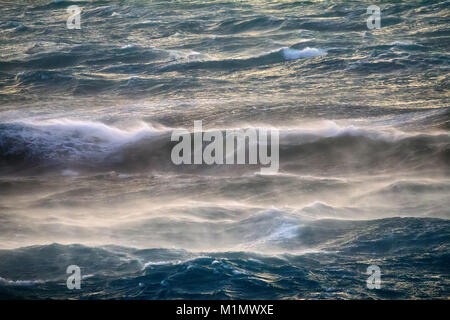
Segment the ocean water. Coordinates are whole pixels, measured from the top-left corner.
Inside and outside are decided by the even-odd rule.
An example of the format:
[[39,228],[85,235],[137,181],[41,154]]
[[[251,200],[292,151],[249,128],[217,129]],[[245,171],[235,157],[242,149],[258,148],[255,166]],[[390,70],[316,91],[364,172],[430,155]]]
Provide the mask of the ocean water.
[[[381,28],[369,30],[366,23],[369,1],[220,1],[212,0],[160,1],[2,1],[0,10],[0,299],[57,299],[448,299],[450,295],[450,168],[449,23],[450,1],[376,1],[381,10]],[[171,160],[171,133],[178,128],[192,129],[195,120],[202,120],[204,129],[273,128],[280,130],[280,168],[277,174],[263,175],[255,165],[174,165]],[[66,285],[68,265],[81,267],[81,289],[69,290]],[[381,289],[367,288],[367,268],[375,264],[381,269]],[[68,6],[80,6],[80,29],[67,29]]]

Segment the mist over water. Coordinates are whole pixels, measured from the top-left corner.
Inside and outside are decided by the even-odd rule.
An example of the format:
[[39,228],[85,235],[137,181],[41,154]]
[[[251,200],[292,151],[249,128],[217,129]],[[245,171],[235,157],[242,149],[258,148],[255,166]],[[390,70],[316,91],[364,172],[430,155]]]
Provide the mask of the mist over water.
[[[449,68],[448,1],[381,2],[381,29],[367,29],[367,1],[127,1],[2,1],[0,9],[0,298],[69,298],[207,299],[388,298],[449,298],[450,188],[450,151],[448,75]],[[191,131],[195,120],[203,120],[203,130],[266,128],[279,130],[279,172],[271,175],[260,174],[260,165],[173,165],[171,132],[181,128]],[[80,265],[83,276],[81,291],[66,290],[67,265]],[[383,281],[381,290],[366,289],[367,266],[380,265]],[[67,7],[75,3],[82,8],[80,30],[66,29]]]

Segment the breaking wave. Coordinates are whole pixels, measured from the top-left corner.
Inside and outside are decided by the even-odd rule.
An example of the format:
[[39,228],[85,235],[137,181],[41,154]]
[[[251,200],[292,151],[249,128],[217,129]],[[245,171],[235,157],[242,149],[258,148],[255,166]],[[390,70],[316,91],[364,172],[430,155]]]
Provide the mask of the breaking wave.
[[[99,122],[63,119],[53,120],[0,123],[0,160],[8,165],[25,167],[46,166],[59,168],[63,165],[74,165],[110,169],[114,167],[129,171],[152,168],[157,169],[175,169],[170,160],[171,149],[176,143],[170,141],[171,129],[163,126],[140,122],[124,127],[109,125]],[[408,133],[395,130],[386,130],[368,129],[351,125],[343,126],[330,121],[326,121],[311,129],[280,128],[280,166],[285,171],[294,171],[309,169],[322,170],[332,166],[337,170],[357,169],[361,168],[386,169],[390,166],[407,169],[416,169],[434,165],[445,169],[445,164],[450,160],[450,136],[446,133],[434,134]]]

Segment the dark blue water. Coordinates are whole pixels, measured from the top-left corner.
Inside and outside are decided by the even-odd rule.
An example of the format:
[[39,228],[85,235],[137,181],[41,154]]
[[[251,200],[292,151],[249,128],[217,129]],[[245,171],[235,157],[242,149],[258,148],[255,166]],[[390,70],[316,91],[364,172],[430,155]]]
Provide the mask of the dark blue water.
[[[0,7],[0,249],[0,298],[163,299],[185,298],[200,299],[304,299],[424,299],[449,297],[450,140],[449,65],[449,1],[379,1],[382,28],[370,30],[366,25],[368,1],[42,1],[1,1]],[[275,175],[261,175],[255,166],[176,166],[170,161],[172,131],[176,128],[192,129],[194,120],[202,120],[204,129],[275,128],[280,131],[280,171]],[[83,278],[80,291],[66,288],[66,267],[78,264]],[[381,267],[381,289],[368,290],[366,269],[372,264]],[[66,29],[69,5],[78,5],[81,10],[81,29]]]

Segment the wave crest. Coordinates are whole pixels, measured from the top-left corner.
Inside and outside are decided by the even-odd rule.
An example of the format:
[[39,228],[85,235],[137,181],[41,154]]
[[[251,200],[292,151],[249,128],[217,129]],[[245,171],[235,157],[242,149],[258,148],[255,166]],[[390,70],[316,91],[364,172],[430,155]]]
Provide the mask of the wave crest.
[[[205,166],[176,166],[172,164],[170,154],[175,143],[170,140],[171,128],[141,122],[119,126],[108,125],[100,122],[63,119],[54,120],[9,122],[0,124],[0,161],[8,165],[57,165],[61,166],[78,165],[110,170],[114,167],[129,171],[153,168],[168,170],[203,170]],[[409,169],[429,167],[446,168],[450,157],[450,137],[447,133],[435,134],[407,133],[396,130],[367,129],[351,125],[342,126],[327,120],[316,127],[306,128],[280,128],[280,168],[285,171],[335,170],[340,171],[360,169],[379,169],[400,168]],[[237,169],[237,165],[227,169]]]

